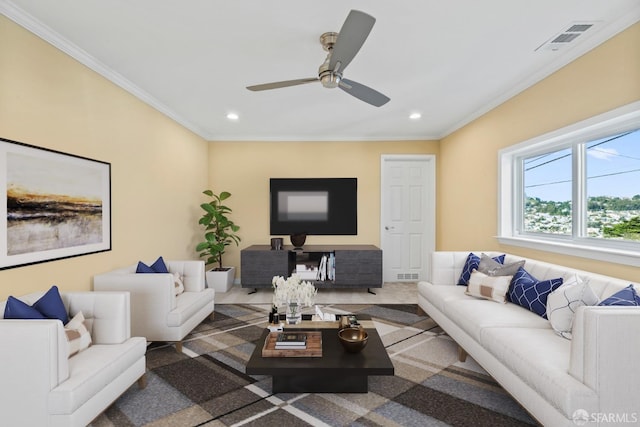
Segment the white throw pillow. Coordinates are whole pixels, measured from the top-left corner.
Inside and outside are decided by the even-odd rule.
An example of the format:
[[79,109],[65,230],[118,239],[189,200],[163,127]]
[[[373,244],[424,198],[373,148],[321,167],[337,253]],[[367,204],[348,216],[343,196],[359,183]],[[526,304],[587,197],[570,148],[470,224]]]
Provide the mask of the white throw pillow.
[[184,292],[185,289],[184,286],[182,278],[180,274],[176,272],[172,273],[174,277],[174,285],[175,295],[177,296]]
[[573,321],[577,308],[584,305],[591,306],[598,304],[599,300],[597,296],[589,286],[587,281],[583,281],[578,275],[576,275],[548,295],[547,302],[546,313],[552,327],[557,334],[567,339],[572,339],[572,329]]
[[92,343],[91,335],[90,334],[84,323],[85,319],[82,312],[78,312],[64,327],[66,336],[69,346],[69,352],[68,357],[71,357],[80,352],[88,348]]
[[474,269],[471,274],[467,288],[465,293],[472,296],[491,300],[502,303],[506,303],[506,294],[513,276],[489,276]]

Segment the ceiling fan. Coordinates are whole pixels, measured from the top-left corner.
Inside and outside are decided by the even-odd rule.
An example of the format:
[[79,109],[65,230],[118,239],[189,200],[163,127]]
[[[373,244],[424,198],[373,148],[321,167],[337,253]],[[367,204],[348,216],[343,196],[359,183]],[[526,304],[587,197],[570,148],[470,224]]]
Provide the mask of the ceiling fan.
[[259,91],[275,89],[320,81],[325,88],[334,88],[338,87],[347,93],[369,104],[379,107],[388,102],[390,98],[369,87],[354,81],[343,78],[343,72],[358,52],[368,36],[375,22],[375,18],[363,12],[356,10],[351,10],[346,19],[339,33],[327,32],[320,36],[320,41],[325,51],[328,51],[327,58],[319,68],[317,77],[297,79],[249,86],[246,88],[252,91]]

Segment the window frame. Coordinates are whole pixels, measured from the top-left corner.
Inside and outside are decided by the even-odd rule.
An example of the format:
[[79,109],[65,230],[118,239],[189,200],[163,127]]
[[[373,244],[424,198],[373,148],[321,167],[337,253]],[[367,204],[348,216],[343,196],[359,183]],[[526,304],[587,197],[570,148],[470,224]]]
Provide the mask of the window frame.
[[[640,243],[596,238],[586,236],[587,207],[586,198],[586,147],[584,143],[610,135],[640,128],[640,101],[638,101],[557,130],[499,150],[498,155],[498,241],[502,244],[517,246],[633,266],[640,266]],[[523,225],[524,210],[523,197],[523,176],[522,159],[540,154],[570,148],[572,149],[572,180],[577,183],[572,190],[572,235],[556,235],[549,233],[525,232],[519,228]]]

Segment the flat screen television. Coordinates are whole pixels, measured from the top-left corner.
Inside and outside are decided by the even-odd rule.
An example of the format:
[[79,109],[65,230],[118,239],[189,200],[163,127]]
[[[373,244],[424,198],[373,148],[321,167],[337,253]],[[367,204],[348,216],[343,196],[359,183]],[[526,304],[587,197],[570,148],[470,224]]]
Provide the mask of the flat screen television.
[[270,235],[287,235],[303,233],[310,235],[357,235],[357,178],[270,178]]

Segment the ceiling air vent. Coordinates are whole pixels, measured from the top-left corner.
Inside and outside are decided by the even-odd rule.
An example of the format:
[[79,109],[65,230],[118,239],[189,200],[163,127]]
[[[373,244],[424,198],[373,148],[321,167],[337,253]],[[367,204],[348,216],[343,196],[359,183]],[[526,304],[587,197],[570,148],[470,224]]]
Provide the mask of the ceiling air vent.
[[595,24],[595,22],[583,22],[579,23],[572,23],[568,28],[554,36],[538,47],[535,51],[546,50],[556,51],[565,47],[573,42],[581,35],[592,28]]

